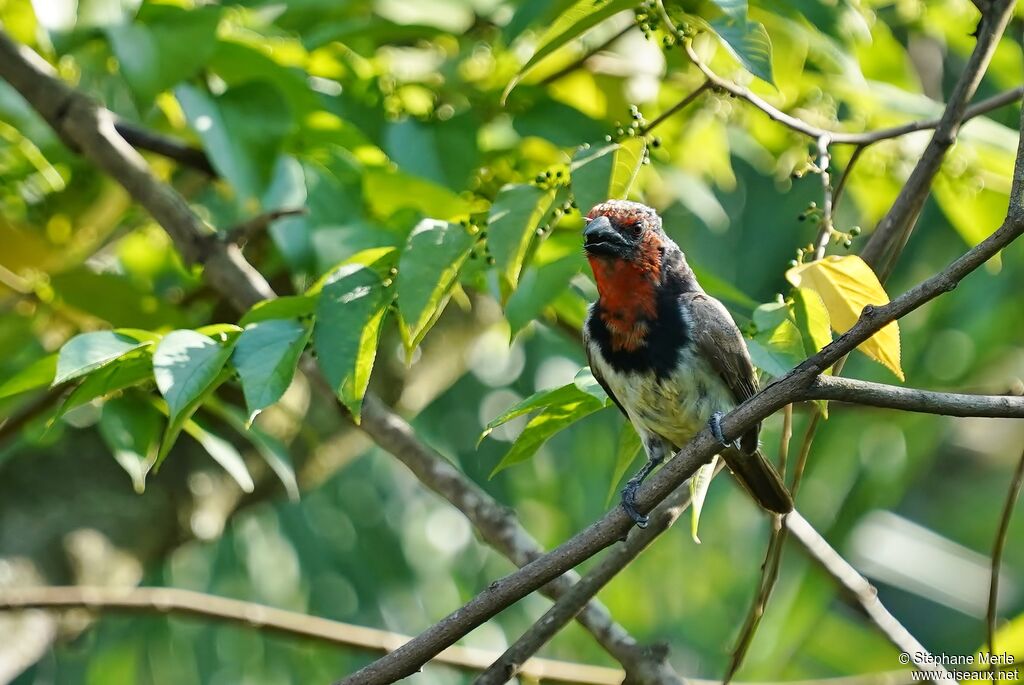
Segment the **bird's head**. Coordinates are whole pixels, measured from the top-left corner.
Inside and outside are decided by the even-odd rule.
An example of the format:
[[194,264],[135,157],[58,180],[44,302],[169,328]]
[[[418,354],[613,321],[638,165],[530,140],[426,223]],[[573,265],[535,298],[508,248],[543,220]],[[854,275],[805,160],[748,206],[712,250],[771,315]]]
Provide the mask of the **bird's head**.
[[662,229],[661,219],[653,209],[640,203],[621,200],[610,200],[595,206],[587,215],[587,222],[583,233],[585,250],[603,303],[614,308],[637,307],[647,313],[653,310],[655,292],[661,281],[666,248],[674,245]]

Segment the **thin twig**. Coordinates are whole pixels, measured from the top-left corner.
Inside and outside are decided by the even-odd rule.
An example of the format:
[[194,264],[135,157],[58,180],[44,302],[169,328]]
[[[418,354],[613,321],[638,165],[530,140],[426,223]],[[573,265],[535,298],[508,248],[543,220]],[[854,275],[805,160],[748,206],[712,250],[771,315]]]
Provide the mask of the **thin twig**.
[[819,232],[815,242],[814,256],[815,260],[823,258],[829,242],[834,232],[833,221],[833,196],[829,171],[831,162],[829,150],[830,139],[828,135],[817,137],[818,159],[817,167],[820,175],[823,188],[823,197],[822,216],[819,226]]
[[938,674],[942,672],[944,681],[956,682],[946,671],[939,660],[932,657],[928,651],[884,606],[878,598],[876,589],[843,558],[795,509],[786,516],[788,528],[794,537],[800,541],[807,553],[851,594],[870,618],[900,651],[906,654],[920,671]]
[[[852,174],[852,170],[867,146],[863,144],[856,146],[838,181],[834,190],[832,199],[833,205],[833,213],[837,210],[838,204],[846,185]],[[820,256],[815,252],[815,259],[820,259],[823,255]]]
[[645,126],[640,129],[639,135],[647,135],[654,129],[676,113],[684,109],[698,97],[710,88],[710,82],[705,79],[697,88],[686,96],[680,101],[662,113]]
[[158,134],[122,119],[115,119],[115,128],[122,138],[135,148],[149,151],[174,160],[181,164],[203,172],[212,177],[218,175],[205,151],[170,137]]
[[630,23],[601,43],[594,47],[586,50],[580,57],[561,69],[547,76],[540,81],[537,85],[547,85],[560,79],[575,71],[585,64],[589,59],[598,53],[604,51],[632,29],[634,28],[634,24]]
[[[258,604],[178,588],[132,587],[43,586],[0,590],[0,611],[39,609],[67,611],[77,609],[106,613],[115,612],[188,616],[224,622],[256,630],[380,653],[388,653],[412,638],[406,635],[341,622]],[[622,670],[547,659],[532,659],[523,665],[524,676],[539,680],[582,685],[616,685],[622,681]],[[433,662],[472,672],[482,671],[498,656],[496,652],[453,645],[437,655]]]
[[307,214],[309,210],[305,207],[277,209],[263,213],[233,226],[224,233],[223,240],[236,245],[243,246],[254,236],[267,230],[271,224],[282,218]]
[[[999,579],[1003,553],[1014,508],[1024,482],[1024,451],[1022,453],[1012,478],[994,542],[991,565],[991,576],[987,612],[987,640],[990,654],[994,654],[996,650],[995,640],[998,606]],[[994,671],[999,666],[994,659],[990,664],[990,669]]]

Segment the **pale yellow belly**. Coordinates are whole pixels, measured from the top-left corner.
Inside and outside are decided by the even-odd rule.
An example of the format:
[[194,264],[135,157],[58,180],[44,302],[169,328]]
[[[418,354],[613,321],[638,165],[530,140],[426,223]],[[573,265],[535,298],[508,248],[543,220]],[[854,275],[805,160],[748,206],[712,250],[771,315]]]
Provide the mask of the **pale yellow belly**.
[[715,411],[729,411],[736,405],[732,395],[719,376],[702,360],[689,358],[678,366],[681,370],[660,381],[652,374],[638,374],[618,373],[605,364],[598,354],[591,356],[615,396],[626,410],[637,431],[654,433],[679,448],[704,428]]

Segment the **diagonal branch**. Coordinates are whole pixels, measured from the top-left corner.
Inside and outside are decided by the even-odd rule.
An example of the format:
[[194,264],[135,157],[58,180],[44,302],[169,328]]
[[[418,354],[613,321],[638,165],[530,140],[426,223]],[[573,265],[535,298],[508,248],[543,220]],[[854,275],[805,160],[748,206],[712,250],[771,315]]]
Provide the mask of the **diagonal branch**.
[[[0,29],[0,77],[4,78],[44,117],[67,144],[119,181],[139,204],[149,211],[167,232],[187,264],[204,263],[204,278],[240,311],[276,295],[263,276],[247,262],[237,246],[216,238],[216,233],[198,219],[181,196],[151,173],[141,156],[117,134],[112,113],[57,79],[51,67],[30,49],[16,44]],[[397,458],[427,486],[462,512],[492,547],[519,567],[543,555],[543,548],[525,531],[512,512],[498,503],[437,452],[420,442],[409,425],[376,397],[369,393],[364,400],[360,429]],[[578,620],[612,656],[629,668],[660,669],[667,678],[678,678],[665,661],[651,665],[643,647],[614,620],[603,605],[593,600],[579,615]],[[571,573],[549,584],[542,592],[555,599],[579,579],[577,574]],[[314,368],[313,378],[325,383]]]
[[[1018,497],[1024,484],[1024,452],[1022,452],[1011,481],[993,545],[993,551],[991,565],[991,576],[987,612],[987,642],[990,654],[996,654],[995,636],[998,607],[999,579],[1001,562],[1013,511]],[[991,667],[993,671],[998,667],[997,661],[992,660]]]

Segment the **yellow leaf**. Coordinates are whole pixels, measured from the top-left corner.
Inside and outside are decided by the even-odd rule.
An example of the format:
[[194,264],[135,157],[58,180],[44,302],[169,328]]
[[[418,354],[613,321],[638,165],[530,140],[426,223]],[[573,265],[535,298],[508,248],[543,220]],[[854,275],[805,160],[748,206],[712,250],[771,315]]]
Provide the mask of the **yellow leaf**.
[[[843,334],[855,324],[863,308],[868,305],[881,305],[889,302],[889,298],[872,269],[859,256],[833,256],[796,266],[786,271],[786,278],[793,286],[810,288],[820,295],[829,313],[832,328],[839,334]],[[860,350],[892,371],[901,380],[905,380],[900,364],[900,341],[898,324],[892,321],[859,346]]]

